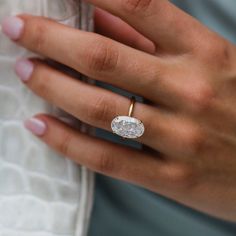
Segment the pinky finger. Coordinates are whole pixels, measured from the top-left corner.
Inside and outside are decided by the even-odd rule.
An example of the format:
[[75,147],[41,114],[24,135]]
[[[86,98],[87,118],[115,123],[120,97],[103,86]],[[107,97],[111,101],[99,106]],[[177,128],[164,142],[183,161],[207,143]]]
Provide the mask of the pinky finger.
[[155,54],[156,52],[156,47],[154,43],[145,37],[125,22],[119,18],[99,8],[96,8],[95,15],[95,28],[98,33],[122,43],[134,48],[138,49],[151,54]]
[[[77,163],[87,167],[92,170],[109,176],[148,187],[152,187],[147,183],[153,182],[157,178],[160,182],[160,172],[158,175],[158,169],[160,170],[164,162],[160,159],[142,151],[126,147],[103,140],[81,133],[73,128],[54,117],[47,115],[39,115],[26,121],[24,126],[48,145],[65,156],[71,159]],[[147,181],[148,178],[151,181]]]

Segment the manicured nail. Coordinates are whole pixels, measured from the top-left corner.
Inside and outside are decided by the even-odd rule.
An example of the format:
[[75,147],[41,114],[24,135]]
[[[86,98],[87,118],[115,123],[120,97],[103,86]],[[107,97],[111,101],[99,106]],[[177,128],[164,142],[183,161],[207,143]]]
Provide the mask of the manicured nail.
[[4,19],[2,23],[2,32],[11,39],[14,40],[18,40],[20,37],[23,31],[24,26],[24,22],[21,18],[14,16],[9,16]]
[[27,82],[30,79],[34,69],[34,65],[30,60],[26,59],[19,59],[15,64],[15,72],[20,78],[23,82]]
[[40,120],[36,118],[31,118],[27,120],[24,123],[25,128],[32,132],[34,134],[38,136],[41,136],[45,134],[47,128],[46,123],[41,120]]

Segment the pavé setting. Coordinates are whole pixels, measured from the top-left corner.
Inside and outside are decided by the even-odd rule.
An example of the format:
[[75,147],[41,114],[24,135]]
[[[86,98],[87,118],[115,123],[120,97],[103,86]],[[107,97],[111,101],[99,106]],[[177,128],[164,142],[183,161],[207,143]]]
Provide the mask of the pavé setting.
[[139,138],[140,137],[144,134],[145,128],[143,122],[138,119],[134,117],[132,117],[132,115],[134,108],[135,103],[135,99],[133,96],[131,99],[131,104],[129,110],[128,116],[118,116],[113,119],[111,123],[111,128],[113,132],[114,133],[124,138],[133,139]]

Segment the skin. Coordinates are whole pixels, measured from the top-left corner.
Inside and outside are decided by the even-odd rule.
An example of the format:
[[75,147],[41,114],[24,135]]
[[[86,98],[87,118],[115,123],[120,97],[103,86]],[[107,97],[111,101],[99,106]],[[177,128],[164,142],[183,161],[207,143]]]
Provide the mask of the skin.
[[[54,117],[44,114],[35,116],[47,124],[47,130],[39,138],[54,149],[80,164],[100,173],[136,184],[188,206],[219,218],[236,222],[236,56],[236,47],[225,39],[210,30],[166,0],[88,0],[99,8],[95,15],[98,34],[73,29],[44,18],[26,15],[20,16],[26,22],[21,38],[15,42],[30,50],[68,66],[96,80],[111,84],[142,96],[151,102],[147,104],[136,103],[133,116],[143,121],[146,128],[145,134],[137,140],[150,149],[136,150],[83,134]],[[129,99],[97,87],[83,83],[51,67],[39,60],[33,60],[34,71],[26,86],[41,97],[71,114],[87,124],[111,131],[110,124],[114,117],[121,114],[126,114],[130,103]]]

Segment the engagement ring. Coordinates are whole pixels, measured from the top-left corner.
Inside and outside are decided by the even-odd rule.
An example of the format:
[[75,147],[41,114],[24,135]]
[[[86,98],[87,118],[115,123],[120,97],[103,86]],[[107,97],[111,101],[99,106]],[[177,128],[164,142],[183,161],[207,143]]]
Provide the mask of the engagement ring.
[[141,137],[144,133],[145,129],[144,125],[141,120],[138,119],[134,117],[132,117],[132,114],[134,109],[135,101],[136,103],[135,97],[132,97],[131,99],[131,103],[129,109],[128,116],[118,116],[113,119],[111,123],[112,132],[124,138],[134,139],[137,138]]

